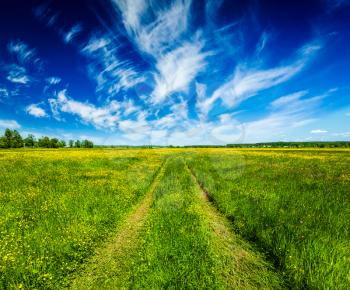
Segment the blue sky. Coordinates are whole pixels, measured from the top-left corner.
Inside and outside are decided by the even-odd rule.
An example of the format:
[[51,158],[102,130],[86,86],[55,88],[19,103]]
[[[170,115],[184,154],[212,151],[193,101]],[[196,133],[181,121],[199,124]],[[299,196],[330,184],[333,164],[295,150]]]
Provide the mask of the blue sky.
[[88,138],[99,144],[147,144],[170,145],[245,143],[271,141],[350,140],[350,0],[288,1],[268,0],[156,1],[139,0],[73,1],[29,1],[7,0],[0,3],[0,131],[7,127],[17,129],[24,134],[47,135],[64,139]]

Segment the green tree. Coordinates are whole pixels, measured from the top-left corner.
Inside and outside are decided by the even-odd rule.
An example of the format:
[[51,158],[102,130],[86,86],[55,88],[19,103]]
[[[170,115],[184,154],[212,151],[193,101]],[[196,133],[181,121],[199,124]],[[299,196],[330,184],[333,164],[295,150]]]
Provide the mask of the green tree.
[[80,148],[81,146],[81,142],[78,140],[75,141],[75,146],[76,148]]
[[12,143],[13,133],[10,129],[6,128],[4,135],[5,148],[10,148],[12,147]]
[[12,147],[15,148],[20,148],[24,146],[23,138],[22,137],[17,130],[14,130],[12,133]]
[[62,147],[66,147],[66,142],[64,140],[60,140],[59,143],[59,147],[64,148]]
[[44,136],[38,140],[38,146],[44,148],[50,148],[50,141],[49,137],[45,136]]
[[69,147],[72,148],[74,147],[74,140],[69,140]]
[[29,134],[24,140],[25,147],[34,147],[35,141],[35,137],[31,134]]
[[57,138],[53,138],[51,139],[50,140],[50,148],[56,148],[60,147],[59,140]]
[[82,141],[81,146],[81,147],[86,148],[93,148],[93,142],[89,140],[86,139]]

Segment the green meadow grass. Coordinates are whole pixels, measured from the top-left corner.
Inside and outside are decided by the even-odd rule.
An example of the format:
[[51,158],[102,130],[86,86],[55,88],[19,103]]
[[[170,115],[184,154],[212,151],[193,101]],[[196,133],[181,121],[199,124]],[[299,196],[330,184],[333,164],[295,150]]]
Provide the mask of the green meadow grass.
[[60,289],[70,287],[77,289],[165,289],[349,289],[350,281],[350,222],[350,150],[328,150],[192,149],[121,149],[1,150],[0,158],[0,289]]
[[[79,289],[176,289],[281,289],[281,280],[278,275],[273,272],[271,267],[250,247],[243,241],[229,232],[228,226],[203,199],[203,194],[191,176],[182,157],[168,157],[159,185],[155,188],[153,203],[149,211],[149,216],[139,238],[139,246],[127,256],[122,255],[119,260],[111,260],[108,254],[104,257],[106,261],[100,269],[92,269],[99,276],[90,280],[94,281],[87,284],[83,274],[74,288]],[[97,264],[93,263],[90,267],[95,268]],[[99,260],[104,259],[100,255]]]
[[160,164],[159,158],[150,154],[141,156],[133,152],[68,150],[57,151],[53,150],[20,151],[1,151],[0,162],[0,280],[0,289],[17,288],[31,288],[40,289],[61,288],[68,283],[67,276],[78,269],[83,261],[92,254],[95,247],[99,245],[112,233],[117,231],[117,227],[123,222],[124,217],[141,198],[152,180],[153,176]]
[[213,202],[226,217],[231,220],[236,232],[265,252],[283,277],[289,287],[293,289],[349,289],[350,283],[350,151],[330,151],[314,150],[308,151],[284,150],[246,150],[244,151],[201,152],[188,158],[190,166],[204,188],[208,191]]

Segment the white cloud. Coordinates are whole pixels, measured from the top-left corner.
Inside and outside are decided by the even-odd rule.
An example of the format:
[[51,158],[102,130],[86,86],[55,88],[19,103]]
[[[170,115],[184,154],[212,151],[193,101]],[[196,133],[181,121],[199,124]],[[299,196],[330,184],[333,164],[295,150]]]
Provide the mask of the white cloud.
[[50,98],[49,100],[48,98],[48,103],[49,103],[52,114],[54,118],[58,121],[62,121],[65,119],[61,118],[60,114],[59,105],[56,99]]
[[140,114],[136,120],[129,120],[131,119],[123,120],[119,121],[119,128],[122,132],[127,133],[134,135],[143,135],[148,133],[151,129],[148,123],[144,114]]
[[132,67],[122,67],[126,64],[122,64],[119,68],[115,68],[111,71],[106,70],[110,75],[115,77],[115,78],[119,81],[110,83],[110,85],[108,91],[109,94],[113,95],[117,93],[121,90],[123,89],[127,89],[131,88],[140,83],[145,81],[145,77],[139,75]]
[[299,91],[286,96],[281,97],[275,100],[270,104],[271,108],[277,111],[282,111],[290,113],[288,114],[293,114],[304,113],[308,110],[314,110],[320,103],[324,99],[335,91],[332,88],[324,93],[313,97],[305,98],[309,91]]
[[121,107],[123,110],[123,114],[124,116],[128,116],[136,112],[141,111],[141,109],[140,107],[135,105],[134,101],[132,99],[128,99],[121,103]]
[[187,101],[183,98],[181,97],[179,102],[174,104],[170,107],[171,112],[179,119],[188,119],[188,105]]
[[[312,57],[322,46],[318,43],[309,43],[301,48],[298,52],[299,58],[295,61],[288,65],[284,65],[266,69],[261,69],[254,66],[247,66],[247,64],[238,64],[235,71],[229,80],[216,89],[210,97],[206,99],[201,99],[197,104],[197,108],[202,115],[206,116],[217,100],[221,100],[226,107],[232,108],[238,105],[242,102],[258,94],[262,91],[271,88],[287,81],[301,71]],[[292,98],[296,98],[299,96],[292,96]],[[282,99],[280,102],[287,101]]]
[[46,117],[48,116],[44,109],[43,109],[37,104],[32,104],[26,107],[26,112],[30,115],[34,116],[38,118]]
[[213,93],[212,98],[215,99],[221,98],[226,105],[230,107],[234,107],[243,101],[251,97],[256,95],[261,91],[275,86],[288,80],[302,69],[303,63],[299,61],[290,65],[264,70],[237,68],[232,79],[220,87]]
[[72,114],[78,116],[84,123],[91,124],[97,128],[102,129],[100,128],[112,129],[116,127],[120,117],[119,115],[120,105],[118,102],[114,101],[110,102],[108,105],[101,107],[97,107],[89,103],[83,103],[72,99],[67,96],[66,90],[58,92],[57,99],[50,99],[49,102],[55,116],[60,112]]
[[57,77],[48,77],[50,78],[46,78],[46,82],[51,85],[55,85],[60,83],[61,82],[61,78]]
[[271,112],[266,117],[256,120],[244,123],[245,131],[245,142],[255,142],[257,137],[265,141],[278,139],[280,135],[297,128],[305,126],[316,121],[314,116],[324,98],[329,95],[330,91],[328,91],[321,95],[305,98],[307,91],[300,91],[280,98],[274,101],[270,104]]
[[1,88],[0,89],[0,100],[6,98],[8,98],[10,95],[9,90],[7,88],[3,87]]
[[281,97],[271,102],[271,106],[275,108],[288,105],[294,102],[299,100],[299,99],[309,93],[306,90],[304,91],[300,91],[284,96]]
[[319,129],[313,129],[315,130],[311,130],[310,133],[313,134],[321,134],[328,133],[328,131],[327,130]]
[[120,45],[116,43],[109,37],[105,35],[101,37],[92,36],[87,45],[82,49],[82,53],[87,56],[90,61],[88,69],[92,78],[96,80],[97,86],[96,91],[100,93],[104,93],[111,97],[117,94],[121,90],[127,90],[144,81],[144,77],[138,73],[132,63],[129,61],[122,60],[118,52]]
[[83,48],[83,52],[90,54],[93,54],[97,52],[101,49],[103,49],[109,45],[111,41],[107,36],[98,38],[94,36],[89,40],[89,41],[87,45]]
[[140,27],[142,14],[144,13],[148,6],[145,0],[112,0],[112,2],[115,6],[119,8],[122,14],[123,18],[123,22],[125,27],[129,33],[132,33],[132,31],[136,30]]
[[129,0],[114,0],[113,3],[122,16],[123,22],[126,30],[130,38],[142,52],[145,52],[154,57],[157,62],[156,67],[157,73],[154,74],[155,82],[155,87],[149,100],[153,103],[161,103],[170,95],[175,92],[187,92],[189,85],[195,77],[205,66],[205,60],[206,54],[202,53],[203,43],[196,41],[190,42],[185,40],[187,36],[188,28],[189,13],[192,1],[175,0],[170,3],[153,2],[142,0],[133,1]]
[[8,45],[7,47],[10,53],[15,56],[18,62],[22,65],[26,65],[31,64],[40,69],[42,69],[41,68],[43,64],[41,60],[37,57],[37,53],[36,50],[31,48],[26,44],[22,41],[18,40],[14,41],[11,41]]
[[206,86],[207,85],[196,82],[195,85],[196,92],[197,98],[202,99],[204,99],[206,95]]
[[174,104],[170,107],[170,113],[163,116],[152,121],[151,123],[153,128],[156,130],[160,129],[161,130],[165,129],[168,130],[172,130],[175,128],[182,128],[182,130],[188,126],[189,119],[188,116],[188,105],[186,101],[182,97],[179,102]]
[[18,123],[17,121],[13,120],[8,120],[0,119],[0,128],[18,129],[21,127]]
[[8,66],[8,71],[7,80],[9,80],[11,82],[19,84],[23,84],[25,85],[32,81],[31,77],[28,76],[25,68],[14,64],[11,64],[13,65]]
[[217,121],[205,121],[205,122],[186,119],[185,121],[186,125],[182,126],[179,122],[175,122],[175,127],[171,128],[171,130],[167,129],[163,129],[159,134],[162,138],[157,140],[152,140],[157,142],[153,142],[154,144],[169,145],[189,145],[206,144],[208,145],[233,143],[238,142],[244,138],[244,129],[241,124],[237,120],[233,118],[232,114],[222,114]]
[[159,3],[142,0],[114,0],[113,2],[122,15],[125,28],[131,38],[138,46],[141,50],[150,54],[156,57],[162,54],[167,50],[177,44],[183,33],[186,32],[188,25],[189,10],[191,5],[191,1],[187,1],[179,0],[175,1],[165,8],[163,3]]
[[82,26],[79,24],[77,24],[73,26],[64,36],[64,40],[66,43],[70,43],[82,30]]
[[165,100],[172,92],[187,92],[189,85],[200,71],[204,69],[206,65],[205,60],[206,54],[201,52],[202,47],[202,43],[198,42],[192,43],[185,43],[180,47],[166,54],[159,59],[156,66],[158,73],[155,77],[156,84],[152,95],[151,102],[155,103],[159,103]]
[[145,51],[153,55],[158,55],[164,53],[164,51],[178,42],[181,36],[187,29],[188,24],[189,10],[192,1],[184,1],[178,0],[171,4],[170,8],[166,10],[160,9],[156,12],[157,17],[155,21],[146,26],[142,28],[137,37],[139,46]]
[[[176,0],[170,3],[154,2],[143,0],[111,0],[112,4],[121,16],[126,31],[130,39],[142,53],[146,52],[156,60],[156,70],[153,74],[155,86],[148,101],[159,103],[163,101],[174,92],[187,92],[192,81],[205,66],[205,58],[207,54],[202,52],[203,43],[197,40],[189,41],[188,39],[193,33],[187,35],[189,14],[191,1]],[[141,74],[132,60],[124,61],[125,57],[122,43],[118,42],[113,35],[106,35],[99,37],[93,36],[88,43],[81,51],[90,58],[91,62],[89,66],[90,75],[96,80],[97,86],[96,91],[105,94],[110,98],[115,96],[122,90],[127,90],[134,87],[138,84],[146,81],[145,75]]]
[[266,44],[270,37],[270,34],[265,31],[264,31],[261,36],[256,48],[256,54],[259,55],[264,49],[266,45]]

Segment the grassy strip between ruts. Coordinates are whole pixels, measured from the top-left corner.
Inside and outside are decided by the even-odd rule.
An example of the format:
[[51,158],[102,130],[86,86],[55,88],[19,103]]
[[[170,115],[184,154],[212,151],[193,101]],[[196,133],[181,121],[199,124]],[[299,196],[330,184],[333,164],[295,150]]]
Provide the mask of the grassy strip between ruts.
[[[227,221],[212,209],[200,196],[202,194],[181,157],[169,157],[165,166],[162,180],[157,185],[154,192],[154,200],[147,219],[138,239],[129,241],[135,243],[135,247],[130,245],[131,250],[124,254],[118,251],[111,253],[106,252],[107,256],[120,253],[120,257],[106,257],[108,262],[94,272],[104,273],[102,279],[94,279],[95,283],[84,288],[105,289],[136,288],[151,289],[175,288],[180,289],[226,289],[230,288],[239,289],[281,289],[281,284],[279,278],[263,260],[245,243],[231,233]],[[80,280],[83,281],[86,277],[82,274]],[[95,266],[100,267],[99,262]],[[122,264],[120,259],[123,255]]]

